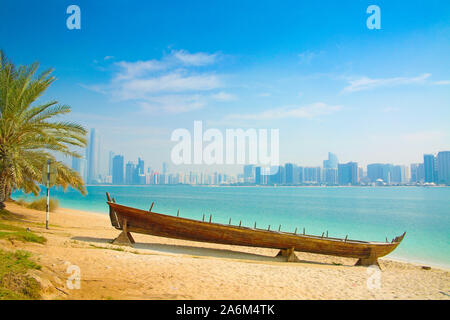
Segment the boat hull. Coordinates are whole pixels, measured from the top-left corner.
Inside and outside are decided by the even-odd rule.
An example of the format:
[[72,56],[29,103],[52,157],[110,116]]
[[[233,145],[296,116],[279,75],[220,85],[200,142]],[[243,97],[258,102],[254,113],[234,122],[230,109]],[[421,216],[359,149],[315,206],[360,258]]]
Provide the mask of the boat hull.
[[114,227],[127,233],[132,232],[177,239],[233,245],[279,249],[290,249],[294,251],[305,252],[360,259],[360,264],[369,264],[376,263],[376,259],[392,252],[402,240],[405,234],[396,238],[392,243],[370,242],[305,235],[228,225],[200,221],[166,215],[125,206],[109,201],[111,223]]

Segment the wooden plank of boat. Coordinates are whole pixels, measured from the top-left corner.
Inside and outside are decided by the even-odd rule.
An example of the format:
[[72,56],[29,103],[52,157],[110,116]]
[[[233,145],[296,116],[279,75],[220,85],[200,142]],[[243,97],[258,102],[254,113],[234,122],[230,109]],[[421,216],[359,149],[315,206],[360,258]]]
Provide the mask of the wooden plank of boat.
[[130,233],[132,232],[177,239],[223,244],[280,249],[280,255],[285,256],[288,261],[297,261],[294,251],[314,253],[359,259],[355,265],[378,265],[378,258],[387,255],[397,247],[403,239],[406,233],[394,238],[391,243],[362,241],[336,238],[293,233],[253,228],[216,223],[195,220],[167,215],[151,211],[153,203],[150,212],[126,206],[113,202],[107,193],[111,222],[114,227],[123,232],[114,241],[119,244],[132,245],[134,241]]

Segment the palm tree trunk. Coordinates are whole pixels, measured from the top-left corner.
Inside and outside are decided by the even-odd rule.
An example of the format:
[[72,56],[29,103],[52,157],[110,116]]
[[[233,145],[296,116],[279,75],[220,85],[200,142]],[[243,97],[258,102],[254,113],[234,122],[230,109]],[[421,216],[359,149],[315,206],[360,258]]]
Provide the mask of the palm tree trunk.
[[4,170],[0,172],[0,209],[3,209],[5,206],[4,202],[7,200],[6,197],[7,181],[7,177],[6,170]]

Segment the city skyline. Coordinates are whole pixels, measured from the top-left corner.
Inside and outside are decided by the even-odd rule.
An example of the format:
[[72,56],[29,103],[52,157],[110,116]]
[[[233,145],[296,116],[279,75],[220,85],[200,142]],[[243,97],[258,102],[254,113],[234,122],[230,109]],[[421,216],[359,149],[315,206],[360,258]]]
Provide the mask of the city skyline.
[[[240,165],[241,171],[236,174],[231,174],[220,171],[207,172],[203,171],[204,165],[197,166],[197,170],[181,171],[179,166],[165,162],[158,168],[152,164],[145,166],[145,159],[139,157],[134,161],[122,154],[117,154],[113,151],[102,150],[101,137],[96,129],[91,129],[89,136],[89,142],[83,159],[73,158],[71,165],[74,170],[78,171],[88,184],[142,185],[149,184],[267,184],[291,185],[304,184],[339,185],[364,185],[377,183],[392,184],[409,184],[413,183],[432,184],[445,184],[450,185],[450,151],[439,151],[434,154],[423,154],[423,161],[419,163],[412,163],[408,165],[403,165],[388,163],[371,163],[364,167],[353,161],[343,163],[335,153],[328,152],[328,158],[322,161],[322,166],[303,166],[300,161],[277,166],[278,170],[270,171],[270,167],[262,167],[256,164]],[[106,152],[108,156],[107,167],[102,167],[100,159],[106,159]]]
[[[329,150],[339,151],[342,163],[355,162],[361,164],[390,162],[405,164],[420,162],[423,153],[450,149],[450,129],[447,122],[450,117],[450,66],[449,19],[448,0],[430,6],[422,1],[408,1],[407,10],[402,2],[383,1],[379,3],[382,19],[381,30],[371,30],[366,27],[368,1],[342,3],[330,1],[325,5],[312,2],[286,1],[282,5],[258,1],[240,2],[238,11],[230,0],[221,4],[201,1],[194,4],[180,2],[170,5],[150,2],[106,3],[83,2],[79,5],[83,22],[80,30],[68,30],[65,24],[67,4],[62,1],[36,3],[20,0],[6,3],[0,15],[4,27],[0,29],[3,50],[19,65],[40,61],[42,68],[53,67],[58,80],[41,99],[54,98],[72,107],[71,120],[90,128],[95,128],[103,134],[102,147],[135,159],[140,156],[159,168],[167,160],[174,143],[170,141],[171,132],[179,128],[191,130],[194,120],[202,120],[207,128],[216,128],[222,131],[228,128],[276,128],[280,130],[280,159],[281,163],[301,161],[309,167],[321,162]],[[222,169],[235,174],[240,168],[227,167]],[[31,53],[28,49],[31,44],[37,49]]]

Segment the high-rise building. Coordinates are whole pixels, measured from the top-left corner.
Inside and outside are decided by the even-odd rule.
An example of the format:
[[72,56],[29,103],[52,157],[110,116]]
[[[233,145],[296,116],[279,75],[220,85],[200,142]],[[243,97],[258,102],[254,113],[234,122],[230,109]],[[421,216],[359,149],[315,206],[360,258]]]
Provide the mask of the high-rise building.
[[425,180],[423,180],[427,183],[433,183],[437,182],[436,171],[436,159],[434,155],[432,154],[424,154],[424,168]]
[[291,185],[294,184],[294,172],[295,166],[291,163],[286,163],[285,166],[285,184]]
[[450,185],[450,151],[443,151],[438,153],[437,158],[437,180],[439,184],[443,184]]
[[371,182],[375,182],[379,179],[384,180],[382,181],[390,185],[391,181],[393,172],[393,165],[391,164],[382,164],[376,163],[378,164],[369,164],[367,167],[367,175],[369,179]]
[[86,159],[82,158],[80,158],[72,157],[72,166],[71,164],[72,169],[79,173],[79,174],[84,181],[86,181]]
[[133,174],[132,183],[133,184],[142,184],[143,180],[145,184],[145,175],[144,166],[144,162],[139,156],[137,166],[135,166]]
[[114,156],[113,160],[112,171],[112,183],[115,184],[124,184],[124,157],[121,155],[116,155],[118,156]]
[[338,179],[339,185],[354,185],[358,184],[358,164],[355,162],[349,162],[345,164],[338,164]]
[[324,169],[329,169],[329,168],[333,169],[337,169],[338,165],[338,159],[336,155],[330,152],[328,154],[328,159],[323,161],[323,165]]
[[261,167],[255,167],[255,184],[260,185],[262,184],[261,175]]
[[418,163],[414,164],[411,164],[410,167],[410,175],[411,173],[410,181],[411,183],[415,183],[422,182],[424,181],[423,164],[424,163]]
[[275,185],[283,184],[283,176],[285,172],[284,167],[282,166],[273,166],[271,167],[270,168],[270,173],[268,177],[268,184]]
[[88,144],[86,151],[87,157],[87,183],[91,184],[92,183],[97,183],[99,179],[99,175],[100,153],[100,140],[98,132],[93,128],[90,132],[90,136]]
[[113,168],[113,164],[114,152],[110,151],[109,153],[108,162],[108,175],[112,176]]
[[253,183],[255,179],[254,176],[254,165],[244,165],[243,171],[244,177],[244,182],[247,183]]
[[328,159],[323,161],[323,181],[328,185],[336,185],[338,182],[338,159],[336,155],[330,152],[328,154]]
[[325,168],[324,171],[324,182],[328,185],[334,185],[338,184],[338,169],[336,168]]
[[319,167],[303,167],[302,173],[303,173],[302,177],[302,181],[303,183],[314,184],[319,184],[321,180],[321,168]]
[[136,166],[133,162],[129,161],[126,165],[125,170],[125,183],[128,184],[132,184],[135,182],[135,178]]
[[399,165],[395,165],[397,166],[393,166],[392,173],[391,183],[394,184],[403,184],[407,182],[407,167],[405,166]]

